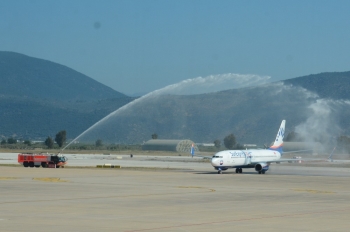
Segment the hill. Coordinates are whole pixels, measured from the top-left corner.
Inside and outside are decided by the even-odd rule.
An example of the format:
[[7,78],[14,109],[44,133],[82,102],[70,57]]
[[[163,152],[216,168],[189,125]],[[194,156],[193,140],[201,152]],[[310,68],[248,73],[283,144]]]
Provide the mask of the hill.
[[66,130],[69,140],[74,138],[113,111],[120,109],[84,134],[79,140],[93,142],[100,138],[107,143],[141,143],[150,139],[153,133],[157,133],[159,139],[190,139],[196,142],[213,142],[216,138],[221,140],[232,132],[240,143],[269,144],[275,136],[282,119],[287,119],[286,134],[294,130],[302,134],[308,139],[328,143],[341,134],[350,134],[350,91],[350,72],[336,73],[321,73],[253,87],[196,95],[155,95],[151,97],[141,98],[135,103],[127,105],[136,98],[128,97],[103,85],[84,75],[64,66],[51,62],[29,57],[15,53],[0,52],[0,136],[7,138],[11,136],[18,138],[36,140],[55,135],[60,130]]
[[8,52],[0,51],[0,96],[13,96],[23,98],[60,101],[80,101],[97,100],[111,98],[117,98],[126,97],[125,95],[110,88],[85,75],[65,66],[53,62],[24,55],[12,52]]
[[76,136],[87,128],[92,124],[102,118],[106,115],[134,99],[112,89],[96,81],[91,78],[65,66],[45,60],[35,58],[12,52],[0,52],[0,137],[6,138],[11,136],[28,139],[41,140],[49,136],[53,136],[60,130],[66,129],[69,136]]
[[310,91],[317,93],[321,98],[340,99],[350,99],[350,71],[348,72],[329,72],[305,76],[289,79],[284,81],[284,83],[302,87]]
[[[227,135],[231,133],[235,134],[238,142],[245,143],[270,144],[276,134],[279,125],[282,119],[287,119],[286,134],[294,130],[303,134],[306,139],[325,142],[330,142],[341,133],[350,134],[350,106],[349,102],[337,99],[350,99],[349,91],[343,91],[341,96],[336,94],[339,86],[334,84],[333,76],[326,78],[320,73],[321,81],[314,80],[318,75],[307,76],[295,79],[242,89],[238,89],[206,94],[182,96],[170,95],[162,95],[143,100],[94,127],[81,138],[81,140],[93,141],[98,138],[111,142],[138,143],[149,140],[152,133],[157,133],[159,139],[190,139],[197,142],[212,142],[216,139],[222,140]],[[341,75],[337,72],[335,75],[341,77],[336,81],[344,86],[348,85],[347,79],[342,77],[348,73]],[[313,83],[308,90],[306,83]]]

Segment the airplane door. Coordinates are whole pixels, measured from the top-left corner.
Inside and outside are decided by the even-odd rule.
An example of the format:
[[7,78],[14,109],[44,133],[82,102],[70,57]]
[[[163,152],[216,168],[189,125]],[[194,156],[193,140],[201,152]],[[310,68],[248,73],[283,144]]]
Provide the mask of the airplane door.
[[246,162],[245,163],[246,165],[251,163],[251,152],[245,152],[245,157],[246,155],[245,159],[246,157]]

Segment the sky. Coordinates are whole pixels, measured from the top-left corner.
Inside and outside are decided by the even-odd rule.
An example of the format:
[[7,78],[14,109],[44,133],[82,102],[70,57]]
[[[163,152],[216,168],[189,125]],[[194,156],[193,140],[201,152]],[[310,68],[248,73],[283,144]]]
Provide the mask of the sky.
[[291,1],[269,0],[260,1],[242,0],[129,0],[125,1],[117,0],[73,0],[0,0],[0,51],[12,51],[62,64],[86,75],[118,91],[130,95],[144,94],[187,79],[228,73],[243,74],[251,74],[271,77],[271,81],[275,81],[324,72],[350,71],[350,1],[296,0]]

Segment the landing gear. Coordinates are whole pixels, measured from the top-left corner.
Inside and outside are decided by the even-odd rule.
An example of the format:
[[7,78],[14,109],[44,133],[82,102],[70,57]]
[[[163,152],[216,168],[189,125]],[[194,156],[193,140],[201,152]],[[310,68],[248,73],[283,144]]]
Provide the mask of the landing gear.
[[222,174],[222,170],[218,170],[218,174]]
[[260,174],[265,174],[265,170],[263,170],[261,171],[257,172]]
[[242,171],[243,173],[242,168],[236,168],[236,173],[242,173]]

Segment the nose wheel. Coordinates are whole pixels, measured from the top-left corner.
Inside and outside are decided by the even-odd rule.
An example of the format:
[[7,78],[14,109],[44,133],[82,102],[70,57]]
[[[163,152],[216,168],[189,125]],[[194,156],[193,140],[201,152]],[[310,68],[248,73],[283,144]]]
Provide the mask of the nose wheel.
[[218,174],[222,174],[222,170],[218,170]]

